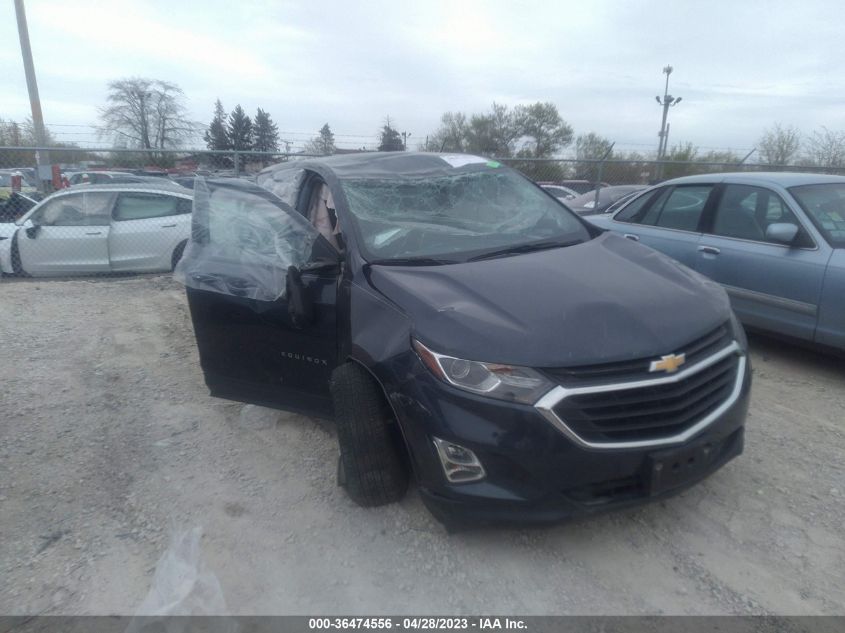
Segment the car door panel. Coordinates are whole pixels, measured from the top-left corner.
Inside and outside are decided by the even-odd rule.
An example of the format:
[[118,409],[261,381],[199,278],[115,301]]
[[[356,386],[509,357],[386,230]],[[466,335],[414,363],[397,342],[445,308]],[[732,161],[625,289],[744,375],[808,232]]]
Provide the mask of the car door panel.
[[108,242],[110,229],[109,215],[114,195],[100,192],[91,192],[82,194],[64,195],[48,201],[35,212],[33,225],[18,232],[17,244],[21,267],[25,272],[34,276],[95,273],[109,272]]
[[337,366],[336,275],[303,273],[302,278],[305,289],[314,301],[314,321],[300,330],[291,322],[286,299],[268,302],[188,288],[189,303],[206,383],[213,396],[331,418],[332,409],[328,385],[331,371]]
[[789,249],[778,245],[750,242],[708,235],[702,238],[701,245],[718,249],[718,254],[700,253],[698,271],[720,283],[731,297],[732,306],[743,323],[755,327],[775,331],[808,340],[813,339],[817,319],[818,303],[825,266],[826,254],[811,250]]
[[[692,268],[697,264],[697,249],[701,236],[699,228],[700,220],[714,187],[711,183],[702,185],[668,186],[636,199],[620,211],[610,223],[612,229],[631,239],[651,247]],[[626,221],[620,221],[619,217],[626,217]]]
[[116,271],[126,271],[149,272],[171,269],[172,255],[177,245],[190,236],[190,200],[162,194],[128,192],[120,195],[114,209],[109,240],[109,255],[112,269]]
[[[696,270],[722,284],[731,298],[733,308],[741,320],[747,325],[807,340],[813,340],[818,316],[818,306],[829,250],[823,247],[800,247],[707,232],[701,239]],[[789,215],[788,220],[798,222],[793,213],[776,193],[760,187],[728,184],[722,193],[709,230],[765,238],[766,219],[762,215],[755,225],[754,209],[761,197],[770,200]]]
[[826,269],[821,296],[819,303],[818,318],[815,340],[818,343],[835,347],[845,351],[845,248],[837,248],[832,252]]
[[[268,191],[252,186],[234,183],[225,185],[218,183],[205,192],[203,183],[196,192],[192,239],[175,273],[187,285],[187,295],[206,384],[214,396],[329,418],[334,414],[328,389],[329,378],[338,361],[336,305],[339,270],[338,254],[305,218]],[[293,319],[286,284],[289,265],[300,267],[302,288],[313,304],[313,318],[307,322]]]

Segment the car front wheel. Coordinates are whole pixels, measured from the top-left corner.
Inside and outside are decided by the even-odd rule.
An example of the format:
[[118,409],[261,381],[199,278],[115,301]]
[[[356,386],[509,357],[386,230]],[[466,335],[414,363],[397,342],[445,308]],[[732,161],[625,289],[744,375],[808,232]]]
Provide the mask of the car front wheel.
[[175,248],[172,255],[171,262],[171,270],[174,269],[183,256],[187,241],[183,241],[178,244]]
[[378,506],[398,501],[403,497],[408,486],[409,474],[404,458],[404,447],[398,425],[393,416],[392,411],[378,383],[359,365],[351,362],[340,366],[332,373],[331,390],[334,406],[340,452],[338,475],[339,482],[354,501],[364,507]]

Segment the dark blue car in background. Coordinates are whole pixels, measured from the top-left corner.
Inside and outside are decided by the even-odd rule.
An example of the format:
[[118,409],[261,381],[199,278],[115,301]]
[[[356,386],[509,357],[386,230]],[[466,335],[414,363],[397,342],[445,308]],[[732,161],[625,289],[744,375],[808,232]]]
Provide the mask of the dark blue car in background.
[[652,247],[721,284],[730,295],[733,309],[745,326],[845,351],[845,177],[802,173],[731,173],[692,176],[670,180],[641,194],[612,215],[587,217],[591,223]]

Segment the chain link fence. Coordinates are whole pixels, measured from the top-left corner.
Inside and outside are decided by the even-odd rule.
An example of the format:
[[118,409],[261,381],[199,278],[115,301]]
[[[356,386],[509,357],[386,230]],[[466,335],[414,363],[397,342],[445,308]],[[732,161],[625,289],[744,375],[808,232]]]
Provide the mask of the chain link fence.
[[[70,274],[100,274],[134,272],[162,272],[171,270],[180,258],[191,231],[191,204],[194,176],[253,178],[256,173],[269,164],[309,158],[304,154],[219,151],[99,149],[57,147],[0,147],[0,267],[5,275],[63,276]],[[731,171],[810,171],[843,175],[845,170],[800,166],[769,166],[733,163],[505,158],[499,160],[540,183],[562,186],[578,194],[586,194],[600,187],[615,185],[645,185],[680,176]],[[16,224],[40,202],[40,206],[25,225]]]

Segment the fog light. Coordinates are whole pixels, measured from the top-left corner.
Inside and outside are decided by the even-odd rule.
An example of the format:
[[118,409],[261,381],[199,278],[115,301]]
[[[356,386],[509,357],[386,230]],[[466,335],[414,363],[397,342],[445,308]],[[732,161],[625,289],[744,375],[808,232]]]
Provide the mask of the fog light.
[[450,483],[460,483],[480,480],[484,478],[486,474],[484,469],[477,457],[472,451],[459,445],[435,437],[433,440],[447,479]]

